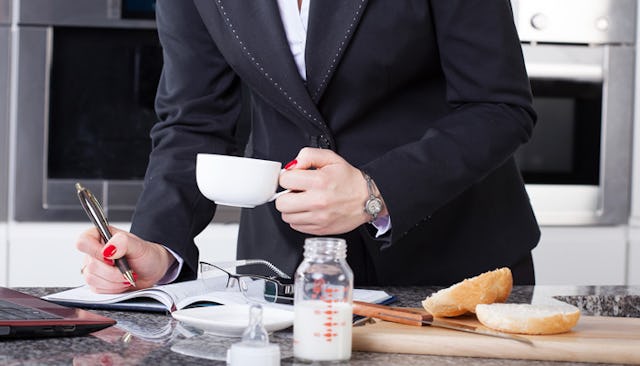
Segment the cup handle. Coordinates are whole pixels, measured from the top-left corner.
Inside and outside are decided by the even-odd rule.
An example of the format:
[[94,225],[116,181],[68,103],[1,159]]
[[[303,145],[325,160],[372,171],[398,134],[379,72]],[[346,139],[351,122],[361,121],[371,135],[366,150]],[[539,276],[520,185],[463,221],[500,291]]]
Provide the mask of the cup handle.
[[271,202],[275,200],[282,195],[290,192],[290,189],[285,189],[287,190],[284,190],[274,194],[268,201],[269,202]]
[[[290,189],[287,189],[280,192],[275,193],[267,202],[271,202],[275,200],[282,195],[290,192]],[[281,174],[287,170],[285,169],[281,169],[280,171],[280,175]]]

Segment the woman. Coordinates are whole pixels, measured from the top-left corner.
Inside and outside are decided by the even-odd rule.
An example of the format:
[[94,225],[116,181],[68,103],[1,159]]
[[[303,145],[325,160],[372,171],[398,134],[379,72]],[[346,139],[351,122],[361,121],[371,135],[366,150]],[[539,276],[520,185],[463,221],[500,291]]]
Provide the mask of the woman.
[[[76,246],[87,255],[84,261],[86,282],[97,292],[121,292],[130,289],[111,261],[126,255],[141,287],[195,277],[199,253],[192,239],[211,222],[216,207],[199,193],[195,179],[195,157],[198,152],[234,154],[234,133],[241,108],[241,81],[249,88],[252,129],[245,155],[284,163],[288,168],[280,177],[280,186],[293,190],[269,204],[242,211],[237,257],[266,259],[291,274],[301,260],[304,238],[323,234],[347,239],[349,262],[355,274],[356,285],[447,285],[496,267],[510,266],[517,284],[533,284],[534,274],[530,251],[538,242],[539,230],[512,153],[530,138],[535,121],[529,85],[508,0],[391,1],[379,0],[303,0],[298,6],[294,1],[157,0],[157,26],[164,53],[164,67],[156,99],[159,121],[152,130],[153,147],[143,189],[132,221],[131,234],[119,230],[105,246],[93,228],[80,237]],[[382,205],[380,212],[363,209],[370,198]]]

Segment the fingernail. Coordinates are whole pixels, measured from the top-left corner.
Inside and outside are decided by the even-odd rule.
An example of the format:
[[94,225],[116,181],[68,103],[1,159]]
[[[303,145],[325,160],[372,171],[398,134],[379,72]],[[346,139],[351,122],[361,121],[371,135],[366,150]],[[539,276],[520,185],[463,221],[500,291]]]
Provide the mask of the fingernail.
[[117,249],[115,246],[110,244],[103,249],[103,256],[106,257],[110,257],[115,254],[115,253]]
[[105,257],[104,259],[103,257],[104,262],[109,265],[114,266],[115,264],[114,260],[110,259]]
[[113,365],[113,361],[111,357],[107,355],[100,357],[100,364],[104,366],[109,366]]
[[293,167],[297,164],[297,159],[295,159],[291,161],[285,165],[284,169],[287,170]]
[[132,274],[134,281],[137,281],[138,280],[138,276],[136,272],[132,272]]

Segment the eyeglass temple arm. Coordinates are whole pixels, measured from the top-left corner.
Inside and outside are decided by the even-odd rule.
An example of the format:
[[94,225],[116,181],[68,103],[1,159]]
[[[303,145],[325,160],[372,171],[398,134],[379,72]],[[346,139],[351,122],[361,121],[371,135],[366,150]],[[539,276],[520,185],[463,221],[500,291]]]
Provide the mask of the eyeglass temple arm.
[[244,259],[246,260],[241,260],[221,262],[212,263],[219,267],[226,268],[249,265],[258,264],[262,264],[266,266],[276,273],[280,277],[286,279],[291,279],[289,275],[288,275],[271,263],[265,260],[259,259]]

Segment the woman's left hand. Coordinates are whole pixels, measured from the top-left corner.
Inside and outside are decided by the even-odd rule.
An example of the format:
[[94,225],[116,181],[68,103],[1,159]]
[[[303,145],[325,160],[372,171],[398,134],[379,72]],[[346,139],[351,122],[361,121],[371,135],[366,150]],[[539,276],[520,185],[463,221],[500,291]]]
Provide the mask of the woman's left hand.
[[[341,157],[331,150],[314,148],[302,148],[295,160],[286,165],[286,170],[281,174],[279,182],[282,187],[292,191],[279,197],[276,201],[276,208],[281,212],[283,221],[287,222],[294,230],[313,235],[334,235],[347,232],[370,220],[370,216],[364,212],[364,204],[369,195],[366,182],[360,170],[354,167]],[[386,210],[381,213],[386,214]]]

